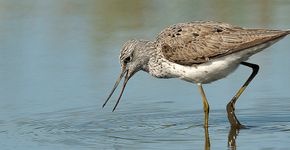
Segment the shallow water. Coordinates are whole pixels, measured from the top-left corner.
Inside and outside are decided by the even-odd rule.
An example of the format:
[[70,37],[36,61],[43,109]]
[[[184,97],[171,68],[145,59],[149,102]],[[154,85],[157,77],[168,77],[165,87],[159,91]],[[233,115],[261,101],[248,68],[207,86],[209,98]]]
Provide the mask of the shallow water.
[[[1,149],[133,149],[204,149],[206,145],[205,131],[203,127],[203,117],[202,102],[196,86],[176,79],[162,80],[154,78],[143,72],[137,73],[129,82],[119,106],[115,112],[111,112],[117,96],[115,95],[103,110],[101,106],[108,95],[120,70],[118,62],[119,49],[126,40],[134,38],[153,39],[162,28],[174,23],[195,20],[217,20],[248,27],[263,27],[285,29],[290,27],[290,6],[290,2],[285,0],[273,1],[268,0],[235,2],[227,1],[220,3],[208,1],[176,1],[170,0],[165,3],[160,1],[139,1],[129,0],[125,2],[116,0],[101,1],[93,0],[84,1],[70,0],[28,0],[24,1],[2,0],[0,4],[0,141]],[[228,136],[230,132],[230,127],[226,115],[225,106],[230,99],[250,74],[252,70],[242,66],[235,72],[225,79],[204,86],[210,104],[209,137],[211,149],[288,149],[290,138],[290,72],[289,68],[290,64],[290,38],[286,37],[278,43],[264,51],[252,57],[249,61],[260,65],[260,72],[239,100],[236,107],[238,119],[249,128],[239,131],[235,141],[237,147],[228,147]]]

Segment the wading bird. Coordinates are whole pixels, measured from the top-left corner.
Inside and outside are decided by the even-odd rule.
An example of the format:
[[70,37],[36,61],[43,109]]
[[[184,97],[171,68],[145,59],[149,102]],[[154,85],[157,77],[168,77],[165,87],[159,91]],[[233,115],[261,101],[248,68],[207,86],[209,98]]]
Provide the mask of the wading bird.
[[202,85],[224,78],[238,68],[240,64],[252,68],[252,73],[244,84],[232,99],[227,105],[228,118],[232,127],[242,128],[243,126],[236,117],[234,112],[236,101],[248,85],[258,72],[259,68],[257,64],[246,62],[250,56],[259,52],[277,42],[290,33],[290,30],[252,29],[248,29],[220,22],[208,21],[194,21],[196,22],[181,23],[170,26],[164,29],[157,37],[155,41],[139,40],[130,40],[125,43],[120,53],[121,73],[103,106],[104,107],[114,92],[123,76],[124,78],[123,85],[119,96],[113,110],[115,110],[119,102],[128,81],[135,73],[141,70],[146,72],[157,78],[178,78],[182,80],[197,84],[200,93],[202,97],[204,113],[204,126],[208,127],[209,106]]

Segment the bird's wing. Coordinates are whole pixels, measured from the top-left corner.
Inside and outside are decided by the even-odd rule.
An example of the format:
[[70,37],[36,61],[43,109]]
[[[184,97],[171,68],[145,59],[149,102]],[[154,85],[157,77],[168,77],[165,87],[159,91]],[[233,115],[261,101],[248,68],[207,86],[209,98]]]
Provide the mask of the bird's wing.
[[156,43],[158,48],[160,48],[165,58],[172,62],[188,66],[196,64],[204,63],[214,58],[220,57],[236,52],[270,41],[280,37],[286,36],[290,32],[286,31],[275,30],[259,29],[243,29],[243,28],[224,23],[216,22],[209,22],[200,22],[182,23],[170,26],[166,28],[157,36]]

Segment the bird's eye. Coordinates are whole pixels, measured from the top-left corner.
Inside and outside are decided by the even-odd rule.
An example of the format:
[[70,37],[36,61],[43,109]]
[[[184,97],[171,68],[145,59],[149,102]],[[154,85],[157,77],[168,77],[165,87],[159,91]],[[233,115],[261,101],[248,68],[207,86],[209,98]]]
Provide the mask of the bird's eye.
[[127,57],[124,61],[124,63],[129,63],[131,60],[131,56]]

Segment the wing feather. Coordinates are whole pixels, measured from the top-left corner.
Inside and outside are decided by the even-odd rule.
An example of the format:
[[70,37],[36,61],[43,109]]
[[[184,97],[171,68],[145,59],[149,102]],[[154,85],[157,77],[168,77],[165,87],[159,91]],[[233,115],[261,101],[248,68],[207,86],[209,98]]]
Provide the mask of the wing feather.
[[224,23],[207,21],[209,22],[200,22],[182,23],[170,26],[164,29],[157,37],[156,44],[161,50],[164,57],[170,61],[183,65],[190,65],[204,63],[214,58],[223,56],[243,50],[263,43],[280,37],[286,36],[290,32],[286,31],[275,30],[259,29],[243,29],[243,28]]

